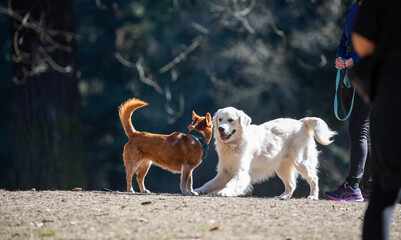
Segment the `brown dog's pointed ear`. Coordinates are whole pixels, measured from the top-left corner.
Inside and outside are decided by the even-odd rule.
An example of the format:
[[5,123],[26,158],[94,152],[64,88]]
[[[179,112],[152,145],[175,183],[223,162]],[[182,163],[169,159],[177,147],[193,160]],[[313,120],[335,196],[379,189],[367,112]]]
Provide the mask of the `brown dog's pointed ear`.
[[200,117],[193,111],[192,112],[192,121],[194,121]]
[[208,127],[212,127],[213,125],[211,115],[212,114],[208,113],[206,115],[206,122]]

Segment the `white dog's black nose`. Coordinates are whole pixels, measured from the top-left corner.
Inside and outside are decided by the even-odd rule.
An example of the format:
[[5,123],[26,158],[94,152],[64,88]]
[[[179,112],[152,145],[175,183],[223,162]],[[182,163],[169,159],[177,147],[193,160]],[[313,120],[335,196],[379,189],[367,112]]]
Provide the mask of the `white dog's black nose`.
[[220,133],[224,133],[225,131],[226,130],[222,127],[219,127],[218,129]]

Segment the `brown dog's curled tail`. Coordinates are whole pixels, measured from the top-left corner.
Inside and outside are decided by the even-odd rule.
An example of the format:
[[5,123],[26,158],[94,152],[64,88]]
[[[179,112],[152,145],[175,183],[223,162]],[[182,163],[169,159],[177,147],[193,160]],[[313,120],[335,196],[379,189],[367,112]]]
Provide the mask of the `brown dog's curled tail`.
[[145,102],[135,98],[132,98],[123,103],[119,106],[119,114],[120,120],[122,124],[126,134],[129,137],[136,131],[133,126],[131,120],[132,113],[137,109],[147,105],[149,104]]

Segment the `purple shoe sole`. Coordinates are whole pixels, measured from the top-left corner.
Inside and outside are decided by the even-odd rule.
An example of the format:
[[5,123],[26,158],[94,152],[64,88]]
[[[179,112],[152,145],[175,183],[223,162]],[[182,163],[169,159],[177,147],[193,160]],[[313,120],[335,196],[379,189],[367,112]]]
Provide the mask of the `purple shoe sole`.
[[326,198],[327,197],[332,200],[339,201],[349,201],[362,202],[365,200],[362,198],[358,197],[354,197],[340,198],[336,198],[326,194]]

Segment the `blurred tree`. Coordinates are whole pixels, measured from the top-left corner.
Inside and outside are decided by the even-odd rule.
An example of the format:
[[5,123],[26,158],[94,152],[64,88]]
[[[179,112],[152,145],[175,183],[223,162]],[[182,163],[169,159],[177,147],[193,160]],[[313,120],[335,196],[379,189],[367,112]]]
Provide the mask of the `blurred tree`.
[[80,97],[77,85],[75,57],[76,59],[74,28],[73,1],[31,0],[14,0],[10,3],[9,14],[12,20],[13,58],[13,80],[16,90],[15,97],[13,143],[13,153],[16,188],[25,189],[33,187],[41,189],[63,189],[81,185],[84,162],[83,144],[81,132]]

